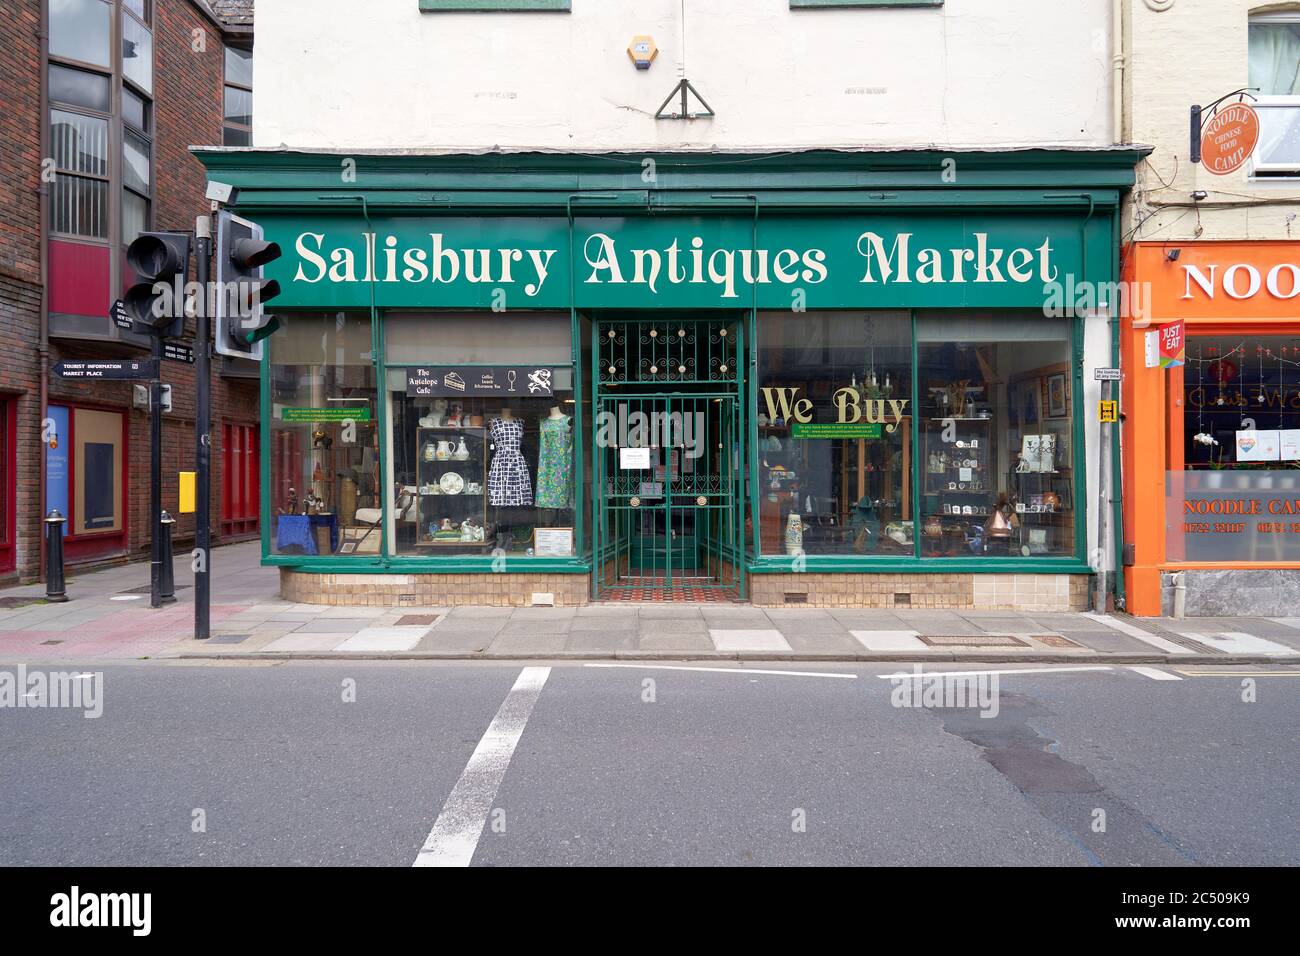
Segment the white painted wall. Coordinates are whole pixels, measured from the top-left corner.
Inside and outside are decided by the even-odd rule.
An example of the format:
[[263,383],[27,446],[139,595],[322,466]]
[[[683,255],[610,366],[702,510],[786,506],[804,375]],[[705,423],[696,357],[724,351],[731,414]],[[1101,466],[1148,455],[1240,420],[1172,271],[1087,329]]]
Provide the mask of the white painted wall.
[[[1110,0],[949,0],[939,8],[790,10],[788,0],[683,0],[665,0],[573,0],[571,13],[419,13],[417,0],[262,0],[257,9],[254,145],[261,147],[464,150],[490,148],[567,150],[925,146],[1102,145],[1110,143]],[[715,119],[657,122],[652,115],[675,85],[683,69],[718,115]],[[636,72],[625,51],[634,34],[652,34],[661,52],[649,72]]]
[[[1270,3],[1265,0],[1132,0],[1128,26],[1129,70],[1125,85],[1128,139],[1156,147],[1149,159],[1138,167],[1138,181],[1129,206],[1127,236],[1139,240],[1227,239],[1232,240],[1300,238],[1300,180],[1255,182],[1248,167],[1226,176],[1218,176],[1190,163],[1189,107],[1194,104],[1207,104],[1223,95],[1248,86],[1247,25],[1251,11],[1300,10],[1300,3]],[[1190,194],[1199,189],[1209,193],[1205,200],[1194,204]]]

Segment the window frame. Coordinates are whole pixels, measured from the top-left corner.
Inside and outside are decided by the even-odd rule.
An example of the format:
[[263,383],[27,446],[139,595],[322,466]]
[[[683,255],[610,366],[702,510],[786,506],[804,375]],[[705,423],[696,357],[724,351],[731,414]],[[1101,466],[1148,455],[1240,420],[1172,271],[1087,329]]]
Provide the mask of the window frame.
[[[222,134],[223,146],[232,145],[225,141],[227,131],[240,131],[247,135],[248,143],[243,145],[251,145],[252,139],[252,127],[251,123],[252,109],[253,86],[232,81],[228,75],[226,57],[229,50],[239,50],[247,53],[251,61],[253,54],[253,47],[234,42],[223,45],[222,121]],[[232,122],[227,119],[225,109],[227,89],[236,89],[246,92],[250,99],[250,108],[249,121],[247,125]]]
[[[1262,161],[1257,147],[1250,160],[1248,174],[1252,180],[1263,182],[1300,178],[1300,160],[1290,163],[1269,163]],[[1300,111],[1300,94],[1292,95],[1256,95],[1251,105],[1260,116],[1262,131],[1264,116],[1262,111],[1288,109]],[[1289,23],[1300,25],[1300,9],[1289,11],[1278,11],[1253,14],[1248,17],[1248,36],[1250,27],[1258,24]],[[1247,68],[1247,83],[1249,83],[1249,62]]]

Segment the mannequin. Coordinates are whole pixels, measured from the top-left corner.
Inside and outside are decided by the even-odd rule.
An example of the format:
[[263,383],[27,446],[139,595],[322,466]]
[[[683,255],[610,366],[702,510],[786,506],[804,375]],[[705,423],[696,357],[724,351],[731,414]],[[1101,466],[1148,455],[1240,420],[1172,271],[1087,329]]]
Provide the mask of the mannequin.
[[559,419],[565,417],[562,410],[559,406],[551,406],[548,417],[551,419]]
[[548,509],[572,509],[573,485],[572,465],[573,443],[570,419],[559,406],[552,406],[547,416],[541,420],[539,431],[539,453],[535,499],[537,507]]
[[513,419],[513,411],[508,407],[506,407],[501,410],[499,417],[503,420],[509,421]]

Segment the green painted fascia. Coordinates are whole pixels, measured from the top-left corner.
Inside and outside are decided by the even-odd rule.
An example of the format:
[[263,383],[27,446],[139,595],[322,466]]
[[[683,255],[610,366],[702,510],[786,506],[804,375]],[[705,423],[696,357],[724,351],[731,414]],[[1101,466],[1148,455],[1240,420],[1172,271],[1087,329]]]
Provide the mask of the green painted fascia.
[[499,563],[494,569],[494,557],[481,555],[432,558],[413,556],[395,556],[385,559],[375,556],[368,560],[355,557],[326,556],[306,557],[295,555],[268,555],[262,557],[261,565],[284,567],[307,573],[348,574],[387,574],[542,573],[583,574],[590,573],[591,565],[578,559],[531,557],[506,558],[507,570],[501,572]]
[[790,556],[761,557],[748,564],[748,572],[754,574],[828,573],[903,573],[926,574],[961,573],[1091,574],[1088,563],[1077,558],[972,557],[934,558],[918,558],[906,556],[870,557],[851,555],[806,555],[802,558],[801,571],[795,572],[795,558]]
[[570,12],[572,0],[419,0],[419,12]]
[[[866,202],[898,202],[890,190],[927,191],[932,203],[967,203],[971,192],[1001,189],[1030,198],[1041,190],[1097,190],[1099,204],[1110,205],[1135,182],[1135,164],[1150,151],[1146,146],[1091,150],[933,151],[852,152],[822,151],[754,154],[609,154],[495,153],[475,155],[357,154],[244,149],[194,151],[214,179],[241,187],[241,205],[264,204],[254,193],[273,192],[282,206],[294,193],[298,202],[315,203],[317,194],[340,195],[365,193],[369,202],[382,204],[381,194],[393,193],[400,204],[418,204],[426,215],[441,206],[461,207],[466,199],[492,205],[528,205],[538,202],[537,194],[555,194],[548,202],[562,204],[573,194],[605,191],[625,194],[608,201],[613,206],[672,204],[677,194],[690,194],[690,204],[726,202],[728,189],[760,194],[763,208],[783,194],[800,204],[880,190],[880,195],[860,200]],[[355,162],[355,180],[344,184],[339,173],[345,160]],[[643,176],[652,161],[655,177],[653,188],[648,188]],[[943,180],[948,167],[955,171],[956,181]]]

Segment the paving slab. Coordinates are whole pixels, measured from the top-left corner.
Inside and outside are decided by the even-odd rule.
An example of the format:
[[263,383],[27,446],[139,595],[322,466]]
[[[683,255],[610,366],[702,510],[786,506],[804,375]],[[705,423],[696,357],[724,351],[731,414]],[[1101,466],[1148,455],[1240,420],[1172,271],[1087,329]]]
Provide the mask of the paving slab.
[[792,648],[780,630],[768,628],[760,629],[710,628],[709,634],[717,650],[725,652],[789,652]]

